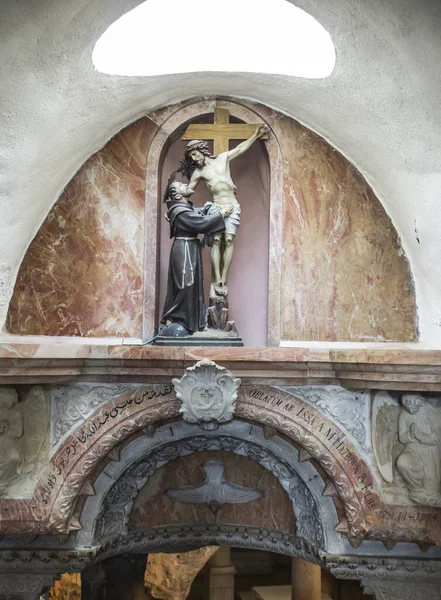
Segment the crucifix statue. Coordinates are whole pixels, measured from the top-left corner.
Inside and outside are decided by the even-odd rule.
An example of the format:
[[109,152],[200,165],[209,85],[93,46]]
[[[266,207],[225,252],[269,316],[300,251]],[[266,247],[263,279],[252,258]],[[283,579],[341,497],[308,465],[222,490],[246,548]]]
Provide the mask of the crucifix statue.
[[[231,207],[230,214],[225,219],[225,231],[215,233],[207,238],[207,244],[212,247],[211,255],[212,275],[210,290],[210,306],[221,305],[220,312],[224,311],[224,317],[220,320],[226,322],[227,308],[227,278],[233,257],[233,242],[240,225],[240,205],[236,198],[236,187],[232,180],[230,170],[230,161],[246,152],[256,140],[267,137],[268,128],[264,125],[240,124],[229,124],[229,110],[215,108],[215,124],[191,124],[184,133],[183,140],[191,140],[186,146],[185,157],[180,170],[189,180],[189,186],[193,191],[202,180],[212,195],[212,199],[205,208],[208,215],[228,206]],[[229,150],[229,140],[245,140],[232,150]],[[214,140],[214,154],[210,153],[206,140]],[[209,310],[213,322],[214,312]],[[211,323],[218,328],[220,323]]]

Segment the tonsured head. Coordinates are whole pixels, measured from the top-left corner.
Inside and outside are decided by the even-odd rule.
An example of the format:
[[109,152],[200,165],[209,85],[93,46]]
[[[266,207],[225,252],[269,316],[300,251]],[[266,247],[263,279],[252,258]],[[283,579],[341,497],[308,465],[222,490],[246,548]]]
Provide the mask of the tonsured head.
[[169,199],[172,201],[180,201],[183,197],[186,198],[190,197],[194,192],[187,184],[180,182],[174,181],[169,187]]

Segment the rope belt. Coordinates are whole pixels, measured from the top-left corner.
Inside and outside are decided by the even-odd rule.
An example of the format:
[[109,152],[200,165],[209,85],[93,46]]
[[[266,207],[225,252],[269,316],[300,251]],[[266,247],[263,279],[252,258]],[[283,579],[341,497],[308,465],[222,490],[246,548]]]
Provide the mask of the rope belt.
[[175,240],[181,240],[185,242],[184,253],[184,262],[182,276],[182,280],[181,289],[184,289],[185,285],[185,279],[187,260],[188,259],[191,271],[191,283],[187,284],[189,286],[194,284],[194,271],[189,250],[188,241],[192,241],[194,240],[198,241],[198,237],[176,237]]

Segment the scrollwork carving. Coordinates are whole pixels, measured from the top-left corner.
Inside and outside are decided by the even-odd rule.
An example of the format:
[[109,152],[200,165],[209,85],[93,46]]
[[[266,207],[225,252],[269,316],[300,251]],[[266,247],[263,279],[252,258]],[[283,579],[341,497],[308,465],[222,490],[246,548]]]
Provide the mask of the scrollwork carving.
[[182,403],[180,410],[184,420],[190,423],[199,423],[206,427],[211,425],[214,429],[216,424],[232,420],[236,406],[236,401],[241,380],[233,377],[230,371],[208,359],[203,359],[194,366],[186,369],[186,373],[180,380],[176,378],[172,380],[178,398]]
[[370,447],[370,436],[365,424],[369,422],[369,392],[348,390],[335,386],[306,386],[302,387],[292,386],[279,388],[293,395],[320,409],[326,414],[345,431],[353,437],[353,438],[364,451],[368,451]]
[[51,389],[51,402],[52,406],[51,421],[51,443],[52,447],[56,447],[61,440],[72,430],[74,426],[91,415],[95,409],[103,405],[112,399],[134,389],[139,386],[132,384],[104,384],[81,383],[69,386],[58,386]]

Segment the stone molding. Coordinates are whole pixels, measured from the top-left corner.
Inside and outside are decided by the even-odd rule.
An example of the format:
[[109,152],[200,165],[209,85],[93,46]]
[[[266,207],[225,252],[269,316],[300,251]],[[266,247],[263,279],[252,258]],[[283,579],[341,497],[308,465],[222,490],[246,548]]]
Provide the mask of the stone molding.
[[97,553],[89,548],[85,549],[71,550],[67,551],[62,549],[43,550],[39,549],[31,550],[0,550],[0,581],[4,574],[16,574],[25,572],[29,574],[50,575],[54,573],[75,572],[81,571]]
[[252,382],[264,385],[297,386],[327,385],[359,390],[361,385],[367,390],[386,390],[431,392],[441,391],[441,350],[427,350],[411,344],[385,344],[380,347],[317,346],[315,343],[272,348],[224,348],[219,356],[219,350],[207,347],[203,349],[145,346],[140,345],[126,346],[80,344],[45,338],[37,339],[33,344],[9,341],[6,335],[0,347],[0,384],[5,385],[27,384],[56,381],[61,378],[78,381],[90,381],[92,371],[94,381],[106,383],[111,379],[116,382],[131,382],[139,385],[156,384],[182,374],[183,365],[187,365],[204,358],[220,361],[246,384]]
[[323,566],[330,571],[332,575],[338,579],[353,580],[369,580],[373,583],[382,581],[395,582],[402,582],[406,580],[413,581],[419,581],[423,583],[430,583],[441,582],[441,561],[432,559],[424,560],[393,558],[382,558],[366,556],[353,557],[345,556],[335,556],[323,554]]
[[297,537],[308,541],[318,549],[324,547],[324,534],[316,503],[311,493],[292,466],[274,455],[271,451],[255,443],[224,435],[213,437],[200,434],[176,442],[163,445],[145,458],[133,464],[108,492],[103,504],[103,508],[97,520],[96,535],[96,542],[102,542],[116,536],[128,535],[128,522],[134,502],[139,492],[156,470],[179,456],[183,456],[205,450],[225,450],[249,457],[271,472],[278,479],[290,498],[296,518]]
[[301,558],[310,562],[321,564],[320,556],[317,552],[307,541],[297,538],[293,533],[277,531],[246,525],[230,525],[181,524],[156,528],[141,533],[131,534],[127,536],[116,538],[110,542],[105,544],[92,562],[97,562],[124,552],[171,552],[175,553],[206,546],[231,546],[250,549],[262,550]]
[[370,431],[370,393],[362,390],[349,390],[336,386],[280,386],[280,389],[284,391],[300,398],[323,411],[337,424],[354,439],[362,451],[369,452],[371,446]]
[[0,600],[36,600],[36,595],[51,588],[58,575],[57,573],[39,575],[35,574],[30,574],[24,570],[24,572],[11,574],[1,573],[0,578]]
[[374,596],[375,600],[441,600],[441,584],[429,584],[411,581],[403,582],[391,581],[373,582],[369,580],[362,580],[361,583],[365,594],[369,594]]

